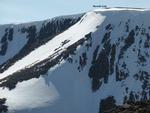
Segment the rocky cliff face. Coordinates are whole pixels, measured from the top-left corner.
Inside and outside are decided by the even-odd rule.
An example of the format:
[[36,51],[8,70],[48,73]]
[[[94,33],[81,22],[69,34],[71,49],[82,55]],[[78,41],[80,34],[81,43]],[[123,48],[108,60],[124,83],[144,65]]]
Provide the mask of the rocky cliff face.
[[64,113],[102,113],[111,110],[119,105],[125,104],[129,101],[135,102],[138,101],[147,101],[150,97],[150,52],[150,24],[149,20],[150,14],[150,10],[138,9],[122,9],[119,8],[115,9],[102,9],[87,13],[83,15],[79,15],[55,18],[49,21],[28,24],[14,25],[7,25],[1,26],[1,50],[0,80],[0,112],[10,112],[14,111],[17,113],[50,113],[48,112],[57,113],[61,112]]
[[63,32],[78,21],[79,21],[82,16],[82,14],[78,15],[70,16],[58,17],[48,20],[39,22],[35,22],[26,24],[10,25],[2,25],[0,30],[1,34],[0,39],[1,39],[0,44],[1,44],[0,55],[1,60],[0,63],[0,70],[1,74],[3,72],[10,66],[18,60],[22,58],[40,46],[44,44],[50,40],[57,35]]

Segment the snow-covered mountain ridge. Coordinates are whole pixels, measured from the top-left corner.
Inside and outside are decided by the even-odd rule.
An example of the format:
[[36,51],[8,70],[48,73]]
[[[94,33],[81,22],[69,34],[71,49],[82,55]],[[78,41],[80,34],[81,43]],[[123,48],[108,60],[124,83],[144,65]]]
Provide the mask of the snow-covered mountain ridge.
[[105,111],[114,104],[121,105],[129,100],[135,101],[144,100],[149,100],[150,96],[150,51],[150,11],[145,9],[127,9],[114,8],[110,9],[100,9],[83,14],[56,18],[42,22],[30,23],[31,24],[8,25],[4,25],[0,26],[0,38],[1,42],[0,47],[0,92],[0,112],[31,113],[50,113],[48,112],[57,113],[96,113]]

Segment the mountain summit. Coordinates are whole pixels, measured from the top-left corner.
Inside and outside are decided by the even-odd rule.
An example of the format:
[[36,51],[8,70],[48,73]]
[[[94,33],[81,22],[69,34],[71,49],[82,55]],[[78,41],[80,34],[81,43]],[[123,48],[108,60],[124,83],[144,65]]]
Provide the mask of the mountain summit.
[[150,15],[150,11],[146,9],[112,8],[108,8],[106,9],[99,9],[86,13],[75,15],[58,17],[48,20],[37,22],[20,24],[2,25],[0,27],[0,113],[6,112],[11,113],[11,112],[16,113],[102,113],[111,109],[116,106],[120,106],[127,103],[129,101],[144,101],[150,99],[150,20],[149,22]]

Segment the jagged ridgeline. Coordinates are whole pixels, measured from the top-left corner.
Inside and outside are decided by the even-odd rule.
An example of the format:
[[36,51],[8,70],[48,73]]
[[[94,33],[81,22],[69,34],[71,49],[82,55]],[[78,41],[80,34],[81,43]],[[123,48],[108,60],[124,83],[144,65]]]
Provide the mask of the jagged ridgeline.
[[0,26],[0,41],[1,39],[0,48],[0,112],[31,113],[80,113],[122,113],[120,112],[127,113],[128,109],[132,110],[139,106],[143,108],[139,108],[137,113],[141,110],[145,109],[141,104],[149,103],[150,95],[150,20],[149,22],[150,15],[150,11],[146,9],[110,8],[108,9],[100,9],[82,14],[76,15],[59,17],[49,20],[24,24],[12,25],[4,25]]

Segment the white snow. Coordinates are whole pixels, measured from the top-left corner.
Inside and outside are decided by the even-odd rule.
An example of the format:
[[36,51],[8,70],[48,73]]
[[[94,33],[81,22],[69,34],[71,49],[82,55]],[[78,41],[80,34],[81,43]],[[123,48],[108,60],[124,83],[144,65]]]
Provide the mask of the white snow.
[[[124,27],[126,22],[130,19],[130,30],[134,28],[137,24],[146,27],[150,24],[149,20],[150,12],[144,9],[124,9],[113,8],[109,9],[99,9],[89,13],[85,14],[81,20],[77,23],[64,32],[54,38],[50,41],[38,48],[22,59],[17,62],[9,68],[4,73],[0,74],[0,79],[4,78],[15,72],[30,66],[45,59],[54,53],[54,50],[59,47],[62,49],[58,54],[66,48],[79,40],[92,31],[92,46],[88,51],[84,44],[78,48],[75,55],[69,56],[73,59],[73,63],[68,63],[67,60],[63,61],[52,68],[48,71],[47,75],[41,75],[41,77],[37,79],[33,79],[19,83],[18,83],[16,88],[12,90],[4,89],[0,88],[0,97],[7,98],[7,102],[6,103],[9,107],[9,111],[21,110],[18,112],[14,112],[17,113],[66,113],[98,113],[99,108],[100,100],[108,97],[109,96],[114,96],[117,104],[122,104],[124,100],[124,96],[129,96],[129,93],[132,91],[137,94],[142,92],[142,82],[134,79],[133,75],[137,73],[141,67],[138,67],[136,62],[137,60],[137,53],[134,53],[132,50],[136,43],[138,47],[138,38],[141,36],[135,37],[137,39],[133,45],[126,51],[125,56],[128,56],[128,58],[124,57],[123,61],[124,60],[129,70],[129,76],[124,80],[120,81],[116,81],[116,76],[115,72],[109,76],[107,85],[102,78],[102,85],[99,90],[93,93],[91,89],[91,81],[88,75],[89,68],[90,68],[94,50],[100,44],[100,49],[99,51],[103,49],[101,42],[105,32],[105,26],[111,23],[113,27],[111,35],[111,43],[117,43],[119,37],[124,37],[125,39],[128,35]],[[81,56],[83,52],[86,52],[88,57],[87,64],[81,72],[78,71],[79,61],[79,56]],[[119,43],[116,54],[116,62],[117,62],[121,46],[123,46],[123,43]],[[147,65],[143,68],[150,73],[149,69],[150,65],[149,60]],[[66,40],[70,40],[68,43],[61,47],[61,43]],[[128,93],[124,90],[128,87],[129,91]],[[142,48],[141,52],[146,52]],[[125,10],[124,14],[120,11]],[[150,50],[146,51],[150,54]],[[119,63],[122,63],[121,59]],[[126,10],[130,10],[129,12]],[[149,32],[147,28],[147,32]]]
[[0,56],[0,60],[1,58],[0,63],[1,64],[5,62],[9,59],[11,58],[19,52],[24,46],[27,42],[28,39],[26,37],[27,34],[26,33],[22,34],[23,33],[18,32],[18,29],[14,29],[15,34],[13,35],[13,39],[10,43],[8,40],[8,45],[6,53],[4,56]]
[[115,11],[126,11],[124,10],[129,11],[146,11],[150,9],[142,8],[134,8],[122,7],[118,8],[120,7],[116,8],[118,7],[109,7],[111,8],[107,7],[109,8],[100,8],[93,10],[97,12],[98,11],[112,11],[110,12]]
[[14,64],[14,65],[7,69],[4,73],[0,74],[0,79],[4,78],[11,74],[32,64],[35,62],[37,63],[47,58],[54,53],[54,50],[59,47],[64,40],[70,40],[70,42],[65,45],[62,47],[61,47],[63,50],[70,45],[71,45],[77,41],[82,38],[87,34],[96,30],[96,26],[100,24],[104,21],[105,17],[99,14],[97,14],[93,12],[89,12],[80,20],[83,20],[77,23],[61,34],[55,37],[44,45],[40,47],[34,51],[32,52],[28,55]]
[[7,98],[6,105],[10,106],[9,107],[10,112],[11,111],[27,109],[31,109],[39,107],[42,107],[51,104],[56,101],[59,96],[59,95],[54,85],[50,82],[48,84],[46,83],[44,78],[42,77],[41,77],[37,79],[32,79],[28,81],[24,81],[24,82],[18,84],[14,90],[10,91],[6,88],[4,89],[0,88],[0,97],[5,98]]

